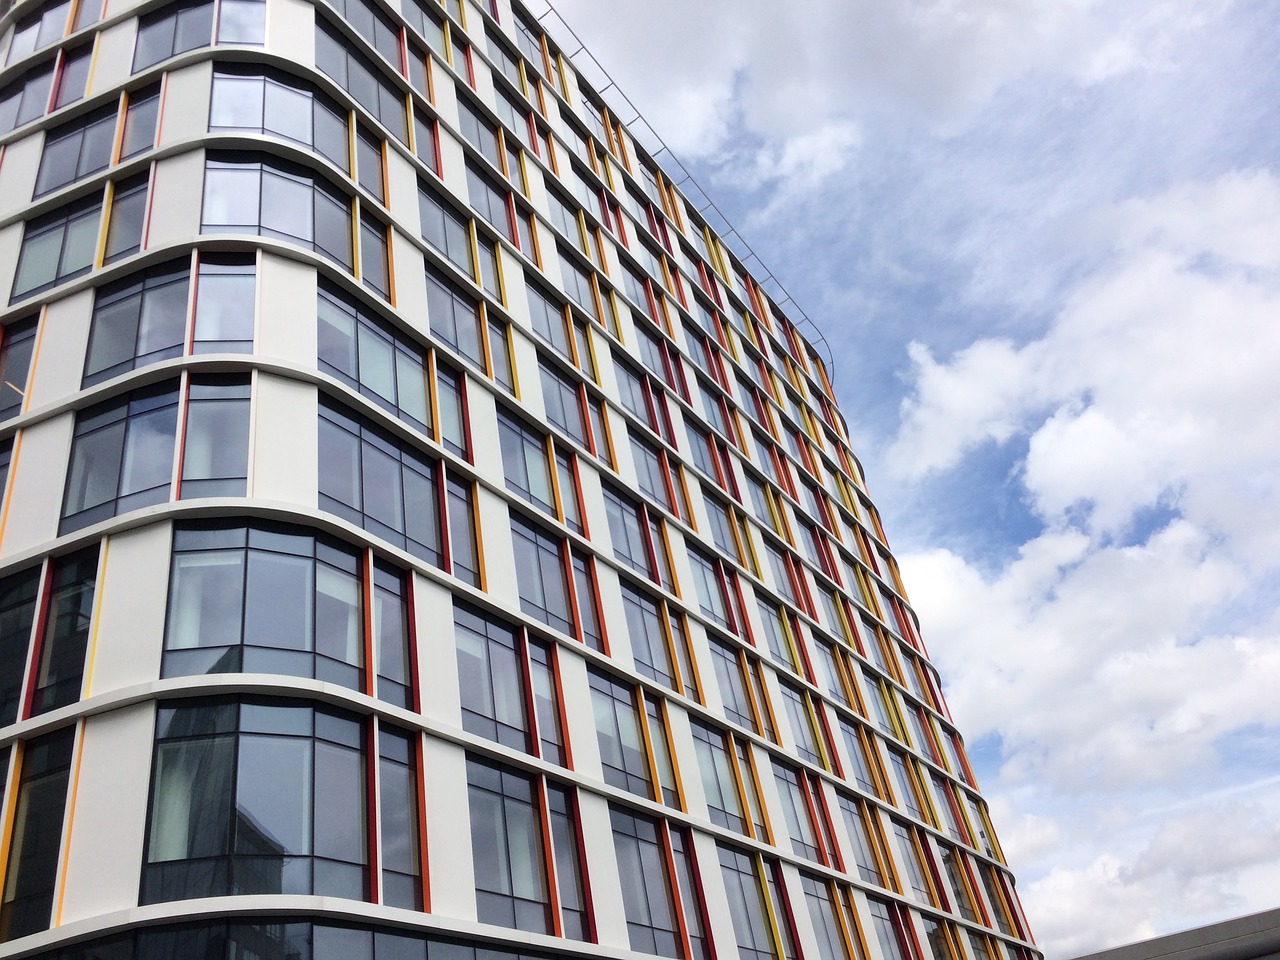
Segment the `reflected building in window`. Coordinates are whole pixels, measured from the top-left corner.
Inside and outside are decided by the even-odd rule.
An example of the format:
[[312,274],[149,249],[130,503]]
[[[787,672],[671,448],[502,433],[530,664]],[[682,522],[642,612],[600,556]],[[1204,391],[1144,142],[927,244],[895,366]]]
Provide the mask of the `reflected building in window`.
[[1035,960],[1039,956],[835,401],[821,350],[797,327],[519,0],[18,0],[0,14],[0,830],[0,956],[61,960],[359,960],[667,957],[694,960]]

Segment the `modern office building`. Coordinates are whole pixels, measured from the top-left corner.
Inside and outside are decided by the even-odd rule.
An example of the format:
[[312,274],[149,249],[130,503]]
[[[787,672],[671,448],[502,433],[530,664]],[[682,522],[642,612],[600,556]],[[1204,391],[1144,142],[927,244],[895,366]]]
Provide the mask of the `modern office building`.
[[1032,960],[1037,954],[817,353],[515,0],[142,0],[22,0],[0,17],[0,591],[0,957],[299,960],[679,957],[688,960]]

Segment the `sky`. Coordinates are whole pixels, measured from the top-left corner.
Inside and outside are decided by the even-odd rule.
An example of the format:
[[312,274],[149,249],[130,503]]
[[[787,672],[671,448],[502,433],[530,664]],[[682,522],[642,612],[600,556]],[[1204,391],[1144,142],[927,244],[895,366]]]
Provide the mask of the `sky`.
[[1270,0],[557,0],[542,22],[563,38],[562,17],[821,331],[832,350],[837,394],[958,726],[964,735],[1037,940],[1052,960],[1280,906],[1280,17]]

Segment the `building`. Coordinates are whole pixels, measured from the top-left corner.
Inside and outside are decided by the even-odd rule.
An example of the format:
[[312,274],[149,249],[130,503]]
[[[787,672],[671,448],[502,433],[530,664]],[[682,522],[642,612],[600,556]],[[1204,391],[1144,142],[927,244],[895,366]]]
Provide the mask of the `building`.
[[1112,948],[1082,956],[1077,960],[1273,960],[1280,957],[1280,909],[1275,909]]
[[0,18],[0,464],[0,743],[4,751],[0,956],[71,959],[642,957],[840,960],[1029,960],[1038,955],[923,647],[819,356],[516,2],[459,0],[22,0]]

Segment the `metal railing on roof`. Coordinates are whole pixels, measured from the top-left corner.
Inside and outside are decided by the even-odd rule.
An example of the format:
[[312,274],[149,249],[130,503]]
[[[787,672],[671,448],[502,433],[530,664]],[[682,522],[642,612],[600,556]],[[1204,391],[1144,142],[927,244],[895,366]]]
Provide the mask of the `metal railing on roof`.
[[[792,310],[783,312],[792,320],[794,315],[812,331],[809,341],[822,348],[829,378],[835,379],[835,367],[832,349],[820,327],[807,314],[781,281],[776,277],[689,170],[635,105],[549,0],[524,0],[524,4],[544,28],[551,32],[564,57],[570,60],[578,74],[586,80],[595,94],[605,100],[615,117],[656,163],[660,164],[672,179],[672,183],[695,205],[695,209],[747,269],[753,260],[761,273],[752,272],[752,276],[766,291],[780,310],[789,304]],[[540,15],[533,11],[537,2],[546,8]],[[547,18],[553,18],[554,27],[548,27]]]

